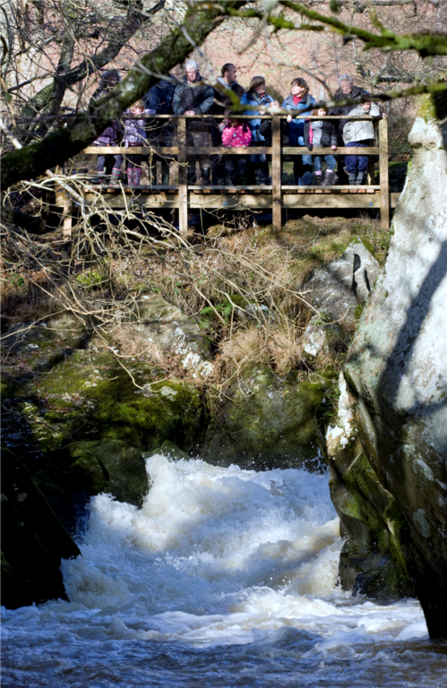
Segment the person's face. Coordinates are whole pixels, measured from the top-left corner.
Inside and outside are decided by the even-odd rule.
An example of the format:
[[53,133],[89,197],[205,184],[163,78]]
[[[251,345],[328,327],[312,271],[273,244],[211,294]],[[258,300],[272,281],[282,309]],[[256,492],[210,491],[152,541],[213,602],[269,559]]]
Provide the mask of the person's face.
[[371,103],[369,102],[365,102],[361,104],[363,109],[368,113],[371,107]]
[[318,112],[317,110],[318,116],[322,117],[327,115],[327,110],[324,108],[318,108]]
[[291,86],[291,94],[295,96],[303,97],[303,96],[305,92],[305,88],[295,83],[294,82]]
[[105,85],[107,89],[113,89],[119,83],[119,79],[116,75],[112,75],[108,77],[107,77]]
[[256,92],[261,95],[265,93],[266,87],[265,83],[261,83],[263,84],[260,84],[254,88],[255,92]]
[[196,79],[198,75],[198,70],[194,68],[190,68],[192,69],[186,69],[186,74],[187,80],[189,83],[193,83]]
[[144,108],[140,105],[136,105],[131,108],[131,112],[136,115],[142,114],[144,112]]
[[236,81],[237,75],[237,68],[233,65],[226,71],[224,77],[227,83],[231,83],[235,81]]
[[234,118],[230,118],[229,121],[232,127],[237,127],[239,125],[240,121],[238,119]]
[[340,87],[342,91],[342,93],[347,95],[351,92],[352,88],[352,83],[348,80],[344,80],[340,82]]

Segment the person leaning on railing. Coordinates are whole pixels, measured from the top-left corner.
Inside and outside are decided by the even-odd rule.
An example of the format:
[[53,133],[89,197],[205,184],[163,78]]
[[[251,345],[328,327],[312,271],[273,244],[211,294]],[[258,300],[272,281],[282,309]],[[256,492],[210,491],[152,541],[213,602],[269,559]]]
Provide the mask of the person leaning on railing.
[[[175,78],[170,75],[166,75],[149,90],[144,99],[146,109],[151,111],[159,115],[165,115],[172,114],[172,103],[176,82]],[[150,143],[158,147],[170,147],[172,143],[173,132],[171,119],[155,119],[151,120],[147,120],[146,131],[146,135]],[[160,156],[153,154],[147,157],[149,182],[151,185],[157,183],[157,171],[156,173],[157,162],[160,162],[161,168],[161,181],[162,185],[169,185],[170,179],[169,163],[172,158],[168,156]]]
[[[325,119],[328,113],[326,108],[320,107],[311,112],[311,115],[321,117],[321,120],[306,120],[304,127],[304,136],[305,144],[310,151],[315,147],[331,148],[335,151],[337,148],[337,130],[333,120]],[[324,185],[331,185],[335,184],[335,173],[336,159],[333,154],[328,154],[323,157],[327,167],[323,177],[322,172],[322,160],[323,156],[312,156],[317,183]]]
[[[347,100],[369,95],[365,89],[354,85],[352,77],[348,73],[340,76],[338,80],[339,86],[334,95],[334,100]],[[354,103],[334,107],[329,110],[329,115],[340,116],[352,115],[352,110],[357,107]],[[345,160],[344,156],[338,156],[338,174],[340,183],[346,183],[347,179],[344,168],[345,164]],[[338,130],[337,135],[337,145],[343,147],[344,145],[343,130],[348,120],[344,119],[339,119],[337,126]]]
[[[126,150],[147,145],[146,136],[145,123],[145,119],[132,119],[124,119],[124,133],[123,142]],[[129,186],[139,186],[142,171],[141,166],[143,154],[127,153],[126,151],[127,177]],[[124,116],[139,116],[145,113],[153,114],[153,112],[145,110],[144,104],[143,100],[139,100],[124,112]]]
[[[107,155],[102,154],[98,156],[97,165],[97,177],[95,181],[98,183],[105,183],[106,179],[106,174],[112,173],[111,181],[115,182],[119,180],[121,168],[124,159],[121,154]],[[123,128],[119,121],[114,121],[109,125],[93,143],[94,146],[102,147],[115,146],[119,145],[122,138]],[[92,96],[92,100],[98,100],[111,91],[120,81],[120,76],[118,70],[109,70],[102,75],[98,89]]]
[[[214,101],[214,90],[212,86],[206,84],[199,72],[198,64],[194,60],[190,60],[185,63],[185,73],[180,84],[175,88],[172,105],[174,114],[190,116],[197,115],[203,115],[210,112]],[[187,123],[187,132],[186,143],[187,147],[205,148],[209,147],[210,124],[203,120],[193,120]],[[188,183],[194,185],[196,181],[195,163],[197,159],[201,170],[203,184],[210,184],[211,157],[209,153],[201,153],[196,155],[188,154]]]
[[[275,101],[270,95],[266,94],[266,85],[265,78],[261,76],[256,76],[252,78],[248,91],[241,98],[241,105],[247,105],[254,109],[247,110],[242,114],[254,116],[248,121],[252,136],[252,146],[265,146],[265,139],[260,130],[262,120],[255,116],[265,113],[267,107],[272,105]],[[267,160],[265,154],[251,154],[249,157],[249,173],[251,182],[257,182],[261,185],[267,185],[269,181],[269,169]]]
[[[229,148],[236,148],[240,147],[245,148],[250,145],[252,138],[252,134],[247,122],[238,118],[237,113],[231,113],[228,122],[222,132],[222,145]],[[224,165],[225,179],[225,183],[229,185],[235,185],[240,184],[245,175],[246,159],[244,155],[225,155]]]
[[[317,105],[315,99],[309,92],[309,88],[306,81],[302,78],[298,77],[291,82],[291,93],[284,101],[282,105],[282,109],[293,110],[306,110],[306,114],[309,115],[311,106]],[[311,185],[313,180],[312,169],[312,155],[305,154],[301,156],[292,156],[294,172],[294,181],[295,185]],[[295,114],[289,114],[287,117],[289,141],[289,145],[292,147],[305,145],[304,136],[304,129],[305,119]]]
[[[364,120],[347,120],[344,126],[343,131],[344,145],[347,147],[366,147],[374,145],[374,126],[372,121]],[[345,164],[350,185],[360,185],[364,183],[366,173],[368,166],[368,157],[360,155],[346,155],[345,160]],[[379,117],[381,113],[377,103],[364,102],[354,108],[350,113],[351,116],[362,116],[369,115],[372,117]]]
[[[235,65],[231,63],[225,63],[221,69],[221,76],[217,78],[217,84],[218,88],[214,88],[214,96],[215,102],[213,108],[213,113],[228,117],[233,105],[230,92],[236,96],[240,101],[245,91],[243,87],[237,82],[237,69]],[[212,176],[214,185],[223,185],[225,182],[225,163],[222,159],[224,156],[220,155],[215,155],[212,159]],[[213,147],[218,147],[222,145],[222,133],[226,124],[223,119],[214,120],[211,130],[211,138]]]

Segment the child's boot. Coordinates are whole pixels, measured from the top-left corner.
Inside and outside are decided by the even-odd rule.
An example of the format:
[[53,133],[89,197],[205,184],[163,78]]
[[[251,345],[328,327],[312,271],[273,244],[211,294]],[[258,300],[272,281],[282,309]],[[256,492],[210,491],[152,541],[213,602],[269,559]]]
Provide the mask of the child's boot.
[[324,180],[322,183],[322,174],[321,170],[319,170],[315,172],[316,180],[318,185],[322,184],[323,183],[324,185]]
[[349,185],[355,185],[356,183],[357,174],[354,172],[350,172],[349,171],[348,176]]
[[133,173],[133,184],[134,186],[138,186],[140,183],[141,176],[142,172],[141,168],[134,168]]
[[334,174],[333,170],[327,169],[326,170],[322,181],[322,185],[327,186],[333,185],[334,183]]
[[355,180],[356,185],[362,185],[364,182],[364,172],[358,172],[356,178],[356,182]]
[[118,183],[120,178],[121,168],[113,168],[112,171],[111,180],[111,184],[116,184]]
[[128,186],[132,186],[133,184],[133,177],[134,169],[132,168],[128,168],[127,171],[127,180]]

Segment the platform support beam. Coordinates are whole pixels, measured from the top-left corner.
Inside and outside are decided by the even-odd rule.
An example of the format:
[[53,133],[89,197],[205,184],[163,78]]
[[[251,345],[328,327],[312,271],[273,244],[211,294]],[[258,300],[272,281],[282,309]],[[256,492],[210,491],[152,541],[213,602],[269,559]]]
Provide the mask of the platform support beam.
[[281,119],[276,114],[272,118],[272,217],[273,231],[280,231],[282,226],[282,172],[281,149]]
[[178,171],[179,197],[179,227],[180,235],[186,238],[188,231],[188,199],[187,174],[186,119],[184,118],[178,118]]

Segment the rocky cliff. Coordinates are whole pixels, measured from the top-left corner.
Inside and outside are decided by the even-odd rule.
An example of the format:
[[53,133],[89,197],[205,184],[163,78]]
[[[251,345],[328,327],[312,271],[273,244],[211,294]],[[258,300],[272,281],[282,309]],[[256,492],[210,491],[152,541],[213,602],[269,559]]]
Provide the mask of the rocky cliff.
[[410,593],[412,584],[423,607],[430,635],[435,638],[447,636],[447,354],[447,123],[440,127],[435,122],[417,118],[410,136],[414,156],[404,190],[393,220],[394,233],[384,271],[378,281],[346,360],[342,385],[347,384],[338,425],[328,433],[332,491],[348,540],[341,563],[341,572],[346,584],[367,592],[371,576],[376,580],[388,568],[387,582],[389,595]]

